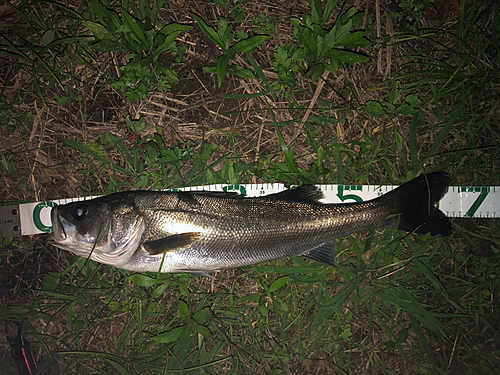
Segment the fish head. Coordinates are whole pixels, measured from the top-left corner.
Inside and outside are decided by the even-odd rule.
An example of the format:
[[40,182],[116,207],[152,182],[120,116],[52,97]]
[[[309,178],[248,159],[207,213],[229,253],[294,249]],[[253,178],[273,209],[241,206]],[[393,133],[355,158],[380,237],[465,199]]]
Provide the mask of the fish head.
[[51,212],[51,217],[53,229],[53,234],[48,241],[57,247],[69,251],[77,255],[95,260],[99,262],[115,266],[119,266],[128,260],[140,244],[142,235],[145,229],[144,219],[132,202],[121,198],[108,199],[107,196],[91,200],[71,203],[54,207]]

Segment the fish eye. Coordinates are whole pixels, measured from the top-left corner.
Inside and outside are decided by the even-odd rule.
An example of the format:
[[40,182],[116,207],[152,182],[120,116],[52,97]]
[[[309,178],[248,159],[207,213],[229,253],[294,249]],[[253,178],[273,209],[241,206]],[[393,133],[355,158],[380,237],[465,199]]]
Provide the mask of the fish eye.
[[72,215],[76,220],[80,221],[84,219],[87,215],[89,211],[88,206],[85,204],[81,204],[77,206],[72,214]]

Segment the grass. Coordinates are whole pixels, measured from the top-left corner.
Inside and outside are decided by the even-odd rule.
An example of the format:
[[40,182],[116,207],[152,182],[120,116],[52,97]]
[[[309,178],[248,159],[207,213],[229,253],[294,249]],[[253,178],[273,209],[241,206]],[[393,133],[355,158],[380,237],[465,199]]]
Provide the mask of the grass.
[[[279,2],[274,7],[241,1],[209,3],[181,2],[90,2],[88,9],[78,3],[27,6],[6,2],[1,26],[0,73],[3,85],[0,112],[1,139],[0,188],[5,202],[30,201],[134,189],[156,189],[218,183],[282,182],[288,185],[305,183],[378,184],[402,183],[424,171],[447,170],[456,185],[499,185],[498,70],[498,16],[490,16],[494,1],[462,2],[460,17],[439,21],[435,31],[424,17],[415,33],[403,30],[390,33],[390,20],[377,19],[378,9],[368,7],[364,15],[332,2],[293,3],[291,11]],[[498,306],[499,225],[497,220],[454,219],[454,234],[447,239],[410,235],[393,230],[365,232],[334,241],[340,264],[335,268],[294,257],[218,273],[214,281],[182,274],[135,274],[76,257],[46,245],[43,238],[1,239],[2,319],[20,318],[44,373],[113,374],[221,373],[432,374],[497,374],[500,360]],[[15,373],[6,341],[1,344],[1,373]]]

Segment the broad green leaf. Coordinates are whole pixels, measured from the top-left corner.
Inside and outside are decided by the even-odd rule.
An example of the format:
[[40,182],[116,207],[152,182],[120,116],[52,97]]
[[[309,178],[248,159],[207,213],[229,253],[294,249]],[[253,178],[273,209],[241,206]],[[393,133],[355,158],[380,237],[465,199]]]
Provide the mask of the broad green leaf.
[[317,55],[317,41],[314,35],[310,29],[306,27],[301,26],[300,29],[301,41],[304,45],[311,53],[315,58]]
[[223,51],[223,54],[230,60],[231,60],[235,59],[236,55],[236,52],[231,48],[228,49]]
[[174,44],[172,44],[175,40],[178,35],[192,28],[191,26],[183,25],[175,23],[176,24],[170,24],[165,26],[160,32],[166,36],[164,42],[154,50],[153,57],[157,57],[168,50]]
[[226,50],[230,48],[232,38],[231,29],[232,31],[232,26],[228,24],[226,19],[220,16],[219,21],[217,33],[219,37],[222,42],[222,44],[220,45],[223,50]]
[[122,11],[122,17],[125,22],[130,29],[132,33],[138,40],[141,44],[142,48],[145,50],[149,50],[149,45],[143,30],[142,29],[139,25],[139,21],[132,17],[128,12],[124,11],[123,13]]
[[324,57],[329,59],[334,60],[345,62],[347,63],[366,62],[368,61],[368,57],[364,55],[358,53],[352,52],[346,50],[342,50],[334,48],[326,53]]
[[157,298],[161,296],[169,286],[167,283],[164,283],[155,288],[152,294],[152,298]]
[[105,358],[105,360],[113,366],[120,374],[125,375],[130,375],[131,373],[126,370],[122,365],[108,358]]
[[61,280],[61,275],[58,273],[50,272],[44,276],[42,284],[42,289],[48,291],[54,291],[59,284]]
[[323,15],[322,24],[323,28],[326,25],[331,14],[338,3],[338,0],[328,0],[325,6]]
[[98,51],[106,52],[110,52],[116,50],[118,46],[118,42],[114,40],[106,39],[98,42],[92,45],[92,47]]
[[375,101],[368,101],[363,107],[364,110],[369,114],[375,117],[380,117],[385,113],[384,110],[382,106],[379,102]]
[[121,22],[120,18],[116,12],[112,10],[107,8],[98,0],[90,0],[88,10],[92,13],[96,15],[106,26],[106,28],[110,33],[114,33],[120,26]]
[[273,292],[281,288],[287,284],[289,279],[289,276],[285,276],[275,280],[269,287],[266,291],[268,294]]
[[165,344],[176,341],[180,336],[185,327],[176,327],[176,328],[158,335],[159,336],[152,337],[152,340],[159,343],[165,343]]
[[337,39],[336,38],[336,29],[332,28],[324,37],[321,55],[322,56],[327,52],[333,48],[336,44]]
[[200,323],[204,322],[207,317],[210,313],[210,309],[208,308],[204,308],[198,311],[193,315],[193,319],[198,323]]
[[210,338],[212,335],[211,331],[207,327],[203,325],[198,324],[195,326],[195,330],[204,337],[206,338]]
[[368,46],[372,44],[371,43],[365,36],[365,32],[361,31],[355,31],[357,32],[352,32],[347,34],[342,40],[337,40],[337,44],[338,46],[349,47]]
[[83,23],[90,31],[94,36],[102,40],[107,39],[116,39],[113,34],[109,32],[107,28],[102,25],[101,24],[90,21],[82,21]]
[[247,52],[252,50],[256,47],[260,45],[266,40],[270,39],[270,36],[266,35],[255,35],[251,37],[240,41],[235,44],[230,48],[237,52]]
[[336,29],[335,37],[336,43],[342,43],[343,39],[347,36],[352,28],[352,22],[350,19],[346,24],[342,25],[339,24],[341,23],[337,23],[334,28],[335,29]]
[[291,22],[293,26],[297,28],[302,27],[302,21],[300,19],[293,17],[291,19],[290,17],[290,22]]
[[285,150],[284,152],[285,160],[285,164],[288,168],[288,172],[295,173],[299,173],[299,171],[295,163],[295,145],[294,145]]
[[217,68],[215,67],[205,67],[207,66],[203,67],[203,71],[207,72],[208,73],[217,73]]
[[[353,23],[353,28],[355,28],[359,26],[362,23],[365,16],[365,13],[363,12],[358,12],[351,17],[351,19]],[[369,15],[367,15],[366,20],[366,24],[369,25],[371,24],[371,20]]]
[[389,95],[388,99],[389,103],[394,104],[394,105],[398,103],[399,102],[401,98],[401,94],[399,82],[397,81],[396,81]]
[[202,18],[194,13],[191,13],[192,18],[193,17],[200,28],[211,40],[217,44],[222,48],[224,48],[224,45],[216,30],[212,27],[207,24]]
[[243,68],[237,65],[231,65],[230,68],[230,72],[242,78],[251,79],[255,79],[255,77],[254,75],[249,69]]
[[157,280],[153,278],[142,274],[133,274],[128,277],[130,281],[131,281],[136,285],[142,287],[147,287],[155,285],[156,281]]
[[405,328],[399,333],[398,338],[394,341],[397,343],[404,343],[407,339],[409,335],[409,331],[408,328]]
[[405,102],[404,102],[399,105],[399,106],[395,108],[395,112],[400,114],[407,115],[411,115],[417,113],[419,110],[415,108],[412,107],[412,106]]
[[225,75],[226,74],[229,62],[229,58],[226,55],[222,55],[218,57],[216,66],[217,72],[218,83],[218,87],[221,87],[222,82]]
[[175,39],[175,36],[171,34],[166,38],[164,40],[162,44],[155,49],[153,53],[153,57],[156,58],[172,48],[175,48],[173,43]]
[[47,45],[51,43],[53,41],[55,34],[56,33],[52,30],[48,30],[43,34],[42,38],[43,42]]
[[190,318],[190,311],[188,306],[187,305],[183,300],[179,300],[178,305],[178,311],[181,318],[186,319]]
[[340,21],[342,24],[346,24],[349,20],[350,21],[356,12],[356,8],[354,7],[352,7],[348,9],[346,13],[345,13],[341,16]]
[[406,96],[405,101],[411,105],[413,107],[418,107],[423,103],[416,95],[412,94]]
[[323,8],[321,0],[309,0],[312,18],[312,22],[316,24],[320,24],[322,20],[323,14]]
[[160,32],[165,35],[175,34],[176,36],[183,32],[186,32],[192,29],[192,26],[176,23],[171,23],[161,28]]
[[159,15],[160,9],[163,7],[167,0],[154,0],[153,2],[153,6],[150,13],[150,19],[154,22],[156,23]]
[[311,74],[311,77],[313,84],[314,82],[315,84],[325,71],[325,66],[321,63],[317,63],[312,66],[310,70]]
[[398,153],[401,153],[403,149],[404,140],[400,133],[397,129],[395,129],[394,134],[394,136],[395,148]]
[[225,34],[224,32],[224,37],[223,41],[224,43],[225,49],[229,49],[232,43],[232,25],[229,25],[227,28]]
[[322,58],[321,57],[324,52],[323,50],[324,46],[324,39],[321,35],[317,35],[317,33],[315,38],[316,40],[316,47],[317,55],[314,57],[318,58]]

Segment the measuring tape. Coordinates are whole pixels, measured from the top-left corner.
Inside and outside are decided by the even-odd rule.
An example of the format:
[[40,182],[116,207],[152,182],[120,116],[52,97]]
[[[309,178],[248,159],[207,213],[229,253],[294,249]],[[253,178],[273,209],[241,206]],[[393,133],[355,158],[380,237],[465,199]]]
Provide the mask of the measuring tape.
[[[90,196],[83,198],[73,198],[5,206],[0,206],[0,227],[4,237],[47,233],[52,231],[50,212],[53,207],[71,202],[92,199],[98,196]],[[449,217],[472,218],[496,218],[500,216],[500,187],[472,187],[450,186],[447,193],[438,204],[439,209]],[[317,185],[324,195],[320,202],[325,203],[339,203],[360,202],[372,199],[382,195],[398,186],[364,185]],[[222,192],[235,191],[248,197],[254,197],[277,193],[286,189],[283,184],[258,184],[224,185],[213,185],[190,187],[178,189],[170,189],[165,191],[203,191]]]

